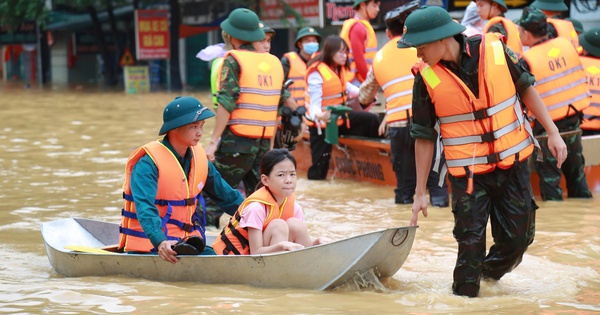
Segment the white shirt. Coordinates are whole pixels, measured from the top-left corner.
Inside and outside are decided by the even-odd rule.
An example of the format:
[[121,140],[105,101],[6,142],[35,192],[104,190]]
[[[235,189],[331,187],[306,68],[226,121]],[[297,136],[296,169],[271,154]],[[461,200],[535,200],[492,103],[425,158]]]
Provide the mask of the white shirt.
[[[318,113],[322,113],[321,105],[322,101],[323,89],[323,79],[321,75],[318,71],[314,71],[308,76],[307,81],[307,90],[308,96],[310,100],[309,117],[311,120],[316,121],[315,115]],[[354,98],[358,97],[359,91],[359,87],[356,86],[349,82],[346,82],[346,92],[349,98]]]

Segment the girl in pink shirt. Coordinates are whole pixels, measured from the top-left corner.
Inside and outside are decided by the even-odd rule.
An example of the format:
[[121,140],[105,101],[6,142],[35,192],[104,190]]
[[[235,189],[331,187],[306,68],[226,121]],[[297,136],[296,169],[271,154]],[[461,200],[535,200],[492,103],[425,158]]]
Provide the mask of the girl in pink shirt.
[[[261,181],[256,193],[263,187],[269,192],[273,199],[278,204],[273,207],[278,207],[279,211],[273,210],[268,213],[268,207],[262,202],[254,201],[247,204],[242,211],[239,228],[247,228],[250,253],[257,254],[297,250],[306,247],[321,244],[325,241],[321,238],[312,239],[309,235],[304,220],[302,209],[295,201],[294,193],[297,181],[296,172],[296,162],[292,154],[286,149],[275,149],[266,153],[260,162]],[[265,227],[264,223],[272,215],[279,213],[279,217],[272,219]],[[287,202],[293,202],[293,215],[285,212],[286,207],[290,212],[292,206]],[[286,220],[280,218],[285,216],[289,217]]]

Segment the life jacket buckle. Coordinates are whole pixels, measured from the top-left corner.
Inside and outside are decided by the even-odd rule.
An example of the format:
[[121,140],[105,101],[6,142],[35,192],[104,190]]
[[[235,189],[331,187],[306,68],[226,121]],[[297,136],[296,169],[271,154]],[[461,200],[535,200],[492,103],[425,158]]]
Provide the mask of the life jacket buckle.
[[493,153],[495,154],[492,154],[487,157],[488,163],[496,163],[500,161],[500,155],[497,153]]
[[186,207],[187,206],[195,205],[196,203],[196,199],[197,198],[194,197],[190,198],[184,199]]
[[479,109],[481,110],[474,111],[473,114],[474,118],[480,120],[478,119],[483,119],[489,117],[487,113],[486,109]]
[[486,132],[481,135],[481,138],[482,142],[488,142],[486,143],[493,142],[495,140],[496,140],[493,132]]

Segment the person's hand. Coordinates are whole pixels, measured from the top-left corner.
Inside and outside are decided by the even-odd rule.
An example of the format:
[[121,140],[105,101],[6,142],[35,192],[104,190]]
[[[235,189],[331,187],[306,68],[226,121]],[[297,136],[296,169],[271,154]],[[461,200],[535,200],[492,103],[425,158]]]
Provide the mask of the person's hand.
[[172,246],[176,244],[178,242],[174,240],[170,241],[167,240],[160,243],[157,249],[158,251],[159,256],[164,260],[171,263],[175,264],[179,260],[176,256],[177,254],[172,248]]
[[385,134],[387,125],[386,119],[384,118],[379,126],[378,130],[378,134],[379,136],[383,136]]
[[217,147],[217,143],[215,143],[211,141],[205,149],[206,157],[207,155],[208,160],[213,161],[214,161],[215,157],[214,154],[216,151]]
[[423,212],[424,217],[427,217],[427,212],[428,200],[427,196],[424,194],[420,196],[416,195],[412,207],[412,215],[410,223],[410,226],[415,226],[417,225],[418,217],[419,212]]
[[550,151],[557,161],[557,168],[561,168],[562,163],[566,160],[567,156],[567,149],[566,145],[564,141],[558,132],[557,133],[549,134],[547,142],[548,143],[548,147]]
[[331,113],[331,112],[332,111],[328,110],[327,111],[319,113],[318,113],[314,116],[319,120],[323,121],[328,122],[330,121]]
[[304,247],[303,245],[287,241],[285,241],[279,243],[282,248],[282,251],[291,251],[303,249]]

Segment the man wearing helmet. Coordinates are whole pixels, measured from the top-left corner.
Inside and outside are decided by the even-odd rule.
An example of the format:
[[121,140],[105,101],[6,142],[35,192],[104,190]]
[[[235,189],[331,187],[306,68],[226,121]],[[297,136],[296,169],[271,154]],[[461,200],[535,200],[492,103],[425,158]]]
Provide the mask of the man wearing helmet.
[[[499,39],[497,34],[490,33],[468,38],[461,34],[466,28],[455,22],[445,10],[439,7],[423,7],[415,11],[406,19],[404,33],[398,44],[398,48],[417,47],[417,55],[423,60],[414,66],[415,78],[413,90],[413,122],[410,135],[416,138],[415,148],[417,175],[417,185],[411,225],[416,225],[419,212],[427,216],[426,180],[431,166],[434,144],[438,139],[442,145],[452,189],[452,210],[455,222],[453,233],[459,245],[452,288],[454,294],[475,297],[479,294],[481,278],[498,280],[517,266],[534,237],[536,203],[531,190],[527,160],[534,148],[535,139],[531,135],[529,123],[525,118],[518,99],[523,101],[539,120],[548,133],[548,144],[560,165],[566,159],[566,146],[533,85],[534,77],[522,67],[518,58]],[[486,254],[486,229],[489,218],[491,224],[494,244]],[[439,124],[440,138],[435,125]]]

